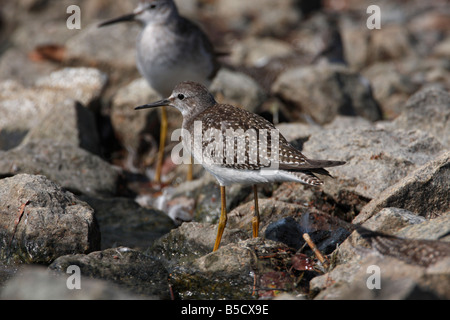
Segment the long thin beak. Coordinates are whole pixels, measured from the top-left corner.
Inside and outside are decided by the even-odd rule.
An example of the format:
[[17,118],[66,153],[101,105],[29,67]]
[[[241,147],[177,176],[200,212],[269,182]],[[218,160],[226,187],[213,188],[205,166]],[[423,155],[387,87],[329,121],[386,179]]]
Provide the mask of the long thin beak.
[[135,19],[136,14],[134,13],[126,15],[114,19],[103,22],[104,23],[99,24],[98,28],[102,27],[118,23],[123,22],[125,22],[134,21]]
[[135,108],[135,110],[140,110],[152,108],[167,106],[169,106],[171,102],[167,99],[166,99],[151,103],[153,104],[148,104],[140,106]]

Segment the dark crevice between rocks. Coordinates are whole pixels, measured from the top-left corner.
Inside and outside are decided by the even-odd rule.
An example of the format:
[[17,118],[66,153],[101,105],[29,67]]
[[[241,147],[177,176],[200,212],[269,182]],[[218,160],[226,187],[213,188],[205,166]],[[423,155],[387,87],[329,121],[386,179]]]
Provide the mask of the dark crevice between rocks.
[[352,192],[341,190],[336,197],[330,196],[323,192],[317,195],[315,205],[318,209],[329,214],[334,217],[337,217],[344,221],[349,223],[359,214],[362,208],[371,200],[362,196]]

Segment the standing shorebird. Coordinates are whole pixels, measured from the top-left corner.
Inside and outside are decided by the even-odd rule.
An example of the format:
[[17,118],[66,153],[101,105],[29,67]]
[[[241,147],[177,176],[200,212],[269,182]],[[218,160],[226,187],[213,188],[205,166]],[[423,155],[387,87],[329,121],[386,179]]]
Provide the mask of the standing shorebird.
[[178,84],[168,98],[154,103],[137,107],[136,110],[166,106],[176,107],[183,115],[183,147],[192,154],[197,163],[201,163],[219,182],[221,193],[221,212],[214,251],[218,250],[227,220],[225,187],[236,183],[240,184],[253,185],[255,206],[252,222],[253,237],[258,237],[260,219],[259,215],[257,189],[257,184],[292,181],[314,186],[323,184],[314,174],[330,175],[324,168],[344,165],[342,161],[314,160],[308,159],[299,151],[289,144],[272,123],[257,115],[240,108],[225,104],[218,104],[211,93],[201,84],[189,81]]
[[[203,31],[194,23],[180,15],[173,0],[142,0],[133,13],[105,22],[98,26],[101,27],[121,22],[136,21],[144,28],[137,39],[137,67],[149,84],[153,88],[163,97],[169,96],[175,86],[180,82],[189,80],[199,82],[208,87],[220,68],[217,58],[219,54],[215,52],[213,46]],[[166,109],[162,107],[160,141],[155,178],[155,182],[160,183],[166,138],[168,122]],[[192,166],[191,164],[188,179],[192,174]]]

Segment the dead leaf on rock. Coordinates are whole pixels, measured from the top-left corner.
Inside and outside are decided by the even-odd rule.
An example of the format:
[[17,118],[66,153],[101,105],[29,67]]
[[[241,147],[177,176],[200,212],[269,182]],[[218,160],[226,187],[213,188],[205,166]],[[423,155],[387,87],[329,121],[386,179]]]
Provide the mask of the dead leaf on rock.
[[53,44],[48,44],[46,45],[42,45],[38,46],[31,52],[30,52],[28,56],[31,61],[36,62],[40,62],[49,61],[57,63],[60,63],[64,61],[66,54],[66,49],[64,46]]
[[291,257],[292,264],[292,267],[297,270],[300,271],[310,271],[314,270],[314,264],[313,262],[307,255],[303,254],[297,254]]

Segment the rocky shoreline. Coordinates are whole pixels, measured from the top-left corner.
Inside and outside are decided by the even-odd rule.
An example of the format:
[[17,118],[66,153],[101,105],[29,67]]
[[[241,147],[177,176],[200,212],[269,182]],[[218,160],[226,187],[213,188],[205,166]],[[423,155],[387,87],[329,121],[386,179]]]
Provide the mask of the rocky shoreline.
[[[169,158],[173,145],[167,147],[162,188],[152,183],[159,129],[158,111],[134,112],[134,107],[161,98],[138,76],[134,60],[134,44],[138,30],[133,26],[118,26],[107,31],[95,27],[100,20],[133,10],[133,2],[110,6],[106,0],[80,1],[84,19],[82,30],[67,30],[65,4],[45,1],[18,1],[1,7],[0,54],[0,299],[323,299],[450,299],[450,23],[450,12],[444,1],[407,5],[400,1],[384,1],[381,8],[390,13],[381,30],[371,31],[366,28],[366,7],[348,0],[344,9],[328,3],[315,12],[293,0],[277,1],[276,11],[269,1],[262,1],[259,10],[240,1],[180,1],[180,10],[204,25],[214,24],[209,33],[214,41],[231,52],[211,89],[220,101],[240,105],[275,122],[281,133],[308,157],[346,160],[346,166],[333,168],[320,189],[291,183],[260,187],[261,238],[251,239],[252,188],[237,186],[227,188],[228,222],[219,251],[212,252],[220,209],[220,192],[214,179],[196,164],[193,181],[185,181],[187,166],[175,166]],[[327,39],[338,23],[346,63],[311,59],[324,50],[316,39]],[[81,275],[81,290],[68,290],[69,268],[76,265]],[[169,134],[181,125],[181,115],[171,109]],[[325,260],[321,260],[302,235],[307,233]],[[43,21],[47,21],[44,32],[34,30]],[[380,280],[381,289],[368,287]]]

